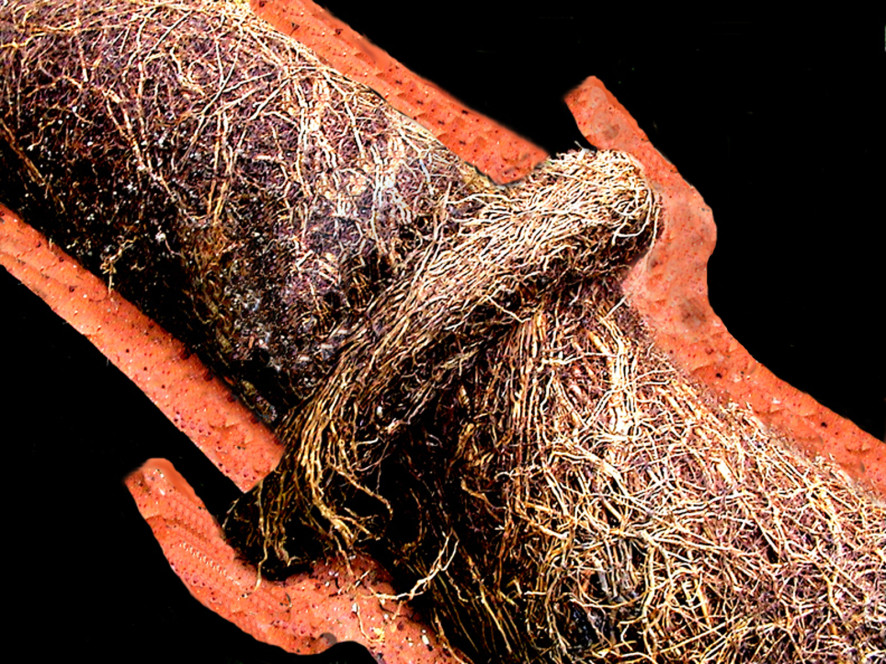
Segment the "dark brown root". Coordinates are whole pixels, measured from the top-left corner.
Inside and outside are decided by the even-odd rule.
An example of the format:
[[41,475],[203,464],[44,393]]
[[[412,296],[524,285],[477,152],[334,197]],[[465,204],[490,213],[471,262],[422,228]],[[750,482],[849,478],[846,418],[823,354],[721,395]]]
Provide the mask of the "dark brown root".
[[412,252],[431,243],[442,228],[470,215],[478,205],[474,195],[493,188],[422,129],[379,101],[378,96],[327,67],[303,47],[276,32],[235,2],[82,2],[57,0],[11,3],[0,9],[0,199],[29,219],[84,264],[202,354],[218,373],[236,382],[236,390],[270,423],[314,392],[376,294],[396,277]]

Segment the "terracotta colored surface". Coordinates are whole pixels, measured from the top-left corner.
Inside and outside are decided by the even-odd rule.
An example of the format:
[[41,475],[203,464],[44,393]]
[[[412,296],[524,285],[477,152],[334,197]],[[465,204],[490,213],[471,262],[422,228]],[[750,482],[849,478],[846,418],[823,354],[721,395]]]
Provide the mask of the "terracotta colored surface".
[[274,467],[282,454],[282,446],[200,361],[178,341],[117,294],[111,293],[102,281],[87,271],[6,208],[0,205],[0,263],[48,304],[60,316],[86,337],[145,393],[176,426],[191,439],[212,462],[242,490],[248,490]]
[[410,71],[389,55],[326,11],[308,0],[249,0],[254,11],[277,29],[309,47],[323,60],[353,80],[365,84],[383,96],[390,105],[421,123],[453,152],[499,183],[509,182],[520,178],[548,155],[545,151],[486,117],[466,107],[440,88]]
[[381,661],[425,663],[457,661],[443,650],[434,633],[404,615],[408,609],[393,601],[380,602],[372,592],[391,595],[393,591],[388,579],[372,561],[354,557],[349,570],[336,563],[318,561],[310,574],[298,574],[281,583],[258,580],[255,570],[237,560],[235,551],[227,545],[212,517],[188,485],[167,460],[153,459],[127,479],[127,486],[135,499],[139,510],[151,527],[171,566],[201,603],[258,639],[297,653],[316,653],[339,641],[352,640],[364,643]]
[[567,102],[583,134],[597,147],[625,150],[638,158],[664,198],[664,233],[650,253],[636,265],[624,284],[634,307],[647,320],[658,346],[667,351],[673,360],[719,394],[739,403],[747,403],[763,421],[777,427],[809,453],[831,457],[852,475],[886,495],[886,445],[775,376],[757,361],[732,336],[708,303],[706,267],[717,237],[711,211],[699,194],[653,146],[628,112],[594,76],[567,95]]

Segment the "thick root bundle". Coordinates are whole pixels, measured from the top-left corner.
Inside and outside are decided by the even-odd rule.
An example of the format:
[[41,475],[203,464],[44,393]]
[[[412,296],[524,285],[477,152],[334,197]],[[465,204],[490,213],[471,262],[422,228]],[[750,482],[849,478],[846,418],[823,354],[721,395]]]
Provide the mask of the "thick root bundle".
[[0,15],[0,197],[81,261],[199,352],[269,423],[313,393],[375,294],[396,276],[409,256],[478,206],[474,196],[493,187],[414,123],[381,102],[377,95],[325,66],[309,50],[273,30],[238,2],[30,0],[3,5]]
[[289,448],[281,466],[228,514],[227,531],[263,573],[283,572],[294,563],[309,563],[312,549],[367,550],[387,562],[406,592],[427,605],[449,634],[479,661],[872,662],[886,655],[886,508],[839,473],[794,453],[740,408],[719,406],[656,353],[613,283],[654,237],[659,208],[636,163],[623,154],[575,152],[550,160],[520,184],[502,189],[484,179],[370,92],[329,69],[301,46],[271,31],[238,2],[55,1],[8,4],[0,12],[0,197],[199,351],[286,440]]
[[886,509],[883,502],[857,490],[842,473],[794,452],[741,408],[720,406],[652,349],[630,311],[605,284],[584,285],[553,293],[477,361],[475,373],[466,382],[470,402],[438,408],[435,431],[445,431],[452,447],[442,452],[435,438],[412,438],[389,471],[410,487],[399,491],[396,505],[409,515],[421,504],[422,527],[393,533],[383,557],[432,596],[440,621],[453,620],[441,607],[459,603],[455,632],[467,640],[470,653],[496,652],[495,661],[874,662],[886,654]]
[[352,334],[333,371],[310,403],[294,411],[284,430],[289,451],[282,464],[229,516],[227,529],[271,569],[300,559],[301,547],[286,530],[295,513],[321,533],[332,535],[343,549],[353,547],[361,536],[375,540],[386,532],[375,511],[361,516],[352,503],[355,491],[392,517],[391,505],[378,489],[387,456],[400,454],[399,439],[424,418],[442,392],[449,390],[473,367],[478,352],[532,311],[543,295],[580,279],[602,278],[623,267],[653,235],[658,212],[657,205],[635,162],[624,154],[612,152],[574,152],[548,162],[518,186],[486,200],[474,219],[461,223],[453,236],[445,236],[413,258],[414,274],[392,285],[369,309],[366,323]]

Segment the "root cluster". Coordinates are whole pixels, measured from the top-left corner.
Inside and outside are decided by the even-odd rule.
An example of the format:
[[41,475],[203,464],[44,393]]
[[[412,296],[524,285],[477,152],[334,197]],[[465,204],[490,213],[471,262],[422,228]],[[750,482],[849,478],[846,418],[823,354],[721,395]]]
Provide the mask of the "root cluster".
[[368,551],[386,562],[407,595],[424,604],[448,635],[478,661],[874,662],[886,657],[886,507],[832,467],[799,455],[739,406],[719,404],[658,354],[618,289],[619,276],[653,241],[660,223],[658,202],[636,161],[622,153],[578,151],[554,157],[513,187],[496,186],[443,148],[426,132],[262,22],[239,2],[32,0],[0,8],[0,197],[192,346],[288,444],[279,468],[231,508],[224,525],[231,539],[264,575],[284,574],[322,550]]

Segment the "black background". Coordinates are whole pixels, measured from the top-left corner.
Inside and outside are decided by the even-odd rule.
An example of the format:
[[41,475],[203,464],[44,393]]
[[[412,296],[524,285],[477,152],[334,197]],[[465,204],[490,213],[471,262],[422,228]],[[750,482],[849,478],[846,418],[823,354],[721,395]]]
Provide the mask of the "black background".
[[[764,12],[710,17],[645,14],[635,7],[602,11],[553,0],[522,11],[511,4],[450,1],[430,9],[397,2],[326,3],[340,17],[409,66],[479,110],[552,151],[568,149],[582,140],[561,97],[588,75],[598,75],[713,209],[720,240],[710,264],[710,299],[715,310],[750,353],[780,376],[880,438],[884,436],[886,385],[882,315],[884,307],[884,133],[886,73],[882,16],[804,13],[781,19]],[[82,656],[94,661],[312,662],[257,643],[198,604],[172,573],[121,480],[150,456],[169,457],[213,510],[222,510],[237,492],[147,400],[87,342],[0,269],[3,434],[5,458],[5,556],[15,589],[9,605],[17,615],[10,634],[42,659]],[[361,662],[360,654],[341,651],[320,661]]]

